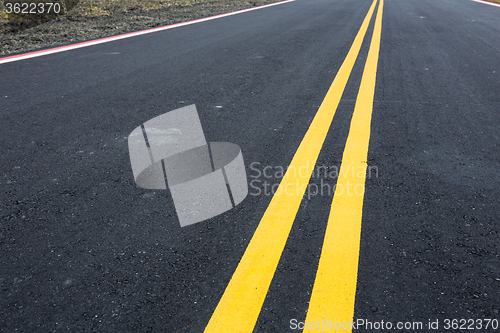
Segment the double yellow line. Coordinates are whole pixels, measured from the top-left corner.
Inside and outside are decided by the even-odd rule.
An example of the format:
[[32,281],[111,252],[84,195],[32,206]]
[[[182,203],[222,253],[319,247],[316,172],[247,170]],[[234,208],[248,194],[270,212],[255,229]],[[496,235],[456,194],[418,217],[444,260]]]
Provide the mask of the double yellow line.
[[[262,219],[206,328],[204,333],[239,332],[252,332],[257,320],[299,207],[335,113],[358,55],[378,0],[374,0],[348,53],[315,117],[310,125]],[[321,330],[327,328],[313,323],[321,324],[324,319],[336,322],[348,322],[353,319],[356,286],[362,211],[369,139],[378,59],[380,44],[383,0],[380,0],[372,38],[344,152],[337,188],[343,185],[350,186],[354,189],[362,187],[361,194],[351,195],[335,192],[333,199],[319,265],[306,319],[312,329]],[[307,175],[296,171],[308,169]],[[344,333],[351,329],[339,329]],[[329,327],[328,332],[336,332]]]

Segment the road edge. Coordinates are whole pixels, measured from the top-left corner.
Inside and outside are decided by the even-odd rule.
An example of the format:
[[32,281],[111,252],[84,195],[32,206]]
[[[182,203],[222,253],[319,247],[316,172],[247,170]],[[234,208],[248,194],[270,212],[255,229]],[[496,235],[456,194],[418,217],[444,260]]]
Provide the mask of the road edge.
[[114,41],[118,40],[142,35],[189,25],[203,22],[225,17],[265,8],[287,3],[295,1],[296,0],[286,0],[278,2],[239,10],[211,16],[168,25],[144,30],[116,35],[83,42],[36,51],[29,52],[5,57],[0,57],[0,64],[38,57],[50,54],[58,53],[85,47]]

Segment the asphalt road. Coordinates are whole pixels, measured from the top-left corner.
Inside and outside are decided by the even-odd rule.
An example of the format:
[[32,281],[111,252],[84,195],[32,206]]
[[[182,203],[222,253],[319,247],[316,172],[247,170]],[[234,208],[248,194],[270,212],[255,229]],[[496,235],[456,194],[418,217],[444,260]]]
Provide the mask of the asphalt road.
[[[290,164],[350,48],[372,2],[367,0],[301,0],[187,26],[40,57],[0,64],[1,169],[0,216],[0,332],[204,332],[273,196],[263,190],[263,182],[280,183],[279,169]],[[359,260],[353,320],[366,319],[372,322],[423,322],[422,330],[391,330],[397,332],[457,332],[461,330],[445,327],[446,319],[500,319],[500,179],[498,172],[500,165],[500,8],[467,0],[385,0],[369,147],[359,252]],[[255,180],[247,198],[235,208],[209,220],[181,228],[171,199],[166,192],[141,189],[134,184],[126,138],[135,127],[156,116],[189,104],[196,104],[207,141],[228,141],[241,146],[249,181]],[[233,332],[294,332],[290,320],[305,321],[325,236],[332,194],[305,195],[254,327],[234,327]],[[340,167],[374,26],[375,13],[316,163],[332,170]],[[312,176],[310,184],[336,184],[336,177]],[[476,332],[493,332],[493,320],[488,329],[474,327]],[[439,330],[428,328],[428,321],[439,321]],[[357,327],[353,332],[378,331]]]

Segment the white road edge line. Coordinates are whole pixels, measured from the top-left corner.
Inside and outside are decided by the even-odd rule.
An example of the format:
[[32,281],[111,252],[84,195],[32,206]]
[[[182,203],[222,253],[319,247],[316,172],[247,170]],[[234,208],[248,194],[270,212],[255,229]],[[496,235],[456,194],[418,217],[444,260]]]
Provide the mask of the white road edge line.
[[291,2],[296,0],[286,0],[278,2],[246,9],[225,13],[204,18],[178,23],[160,27],[145,30],[118,35],[70,45],[48,49],[47,50],[37,51],[11,56],[0,58],[0,64],[12,62],[61,52],[85,47],[109,42],[113,41],[137,36],[184,26],[207,21],[229,16],[242,13],[265,8]]
[[487,1],[477,0],[472,0],[472,1],[485,4],[494,6],[499,7],[500,7],[500,4],[499,3],[495,3]]

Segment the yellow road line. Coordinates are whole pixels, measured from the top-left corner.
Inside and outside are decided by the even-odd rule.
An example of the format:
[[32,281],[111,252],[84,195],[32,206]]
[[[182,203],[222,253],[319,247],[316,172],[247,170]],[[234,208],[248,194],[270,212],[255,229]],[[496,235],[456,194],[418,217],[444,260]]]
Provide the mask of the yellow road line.
[[222,297],[205,330],[206,333],[236,332],[252,332],[260,312],[296,215],[332,120],[355,62],[375,8],[376,0],[374,0],[358,32],[347,56],[337,74],[327,94],[293,158],[290,165],[268,207]]
[[380,0],[372,38],[352,119],[350,129],[343,156],[341,168],[331,208],[322,251],[306,319],[306,328],[314,328],[314,323],[318,323],[315,330],[330,332],[352,332],[350,325],[338,325],[339,329],[332,329],[332,323],[348,323],[353,320],[359,255],[359,250],[364,192],[371,122],[381,35],[381,31],[383,8],[383,0]]

